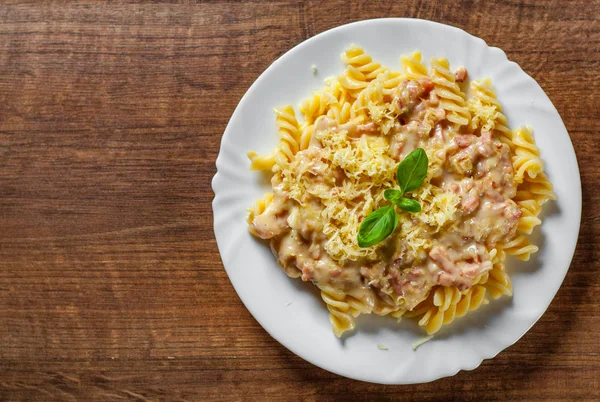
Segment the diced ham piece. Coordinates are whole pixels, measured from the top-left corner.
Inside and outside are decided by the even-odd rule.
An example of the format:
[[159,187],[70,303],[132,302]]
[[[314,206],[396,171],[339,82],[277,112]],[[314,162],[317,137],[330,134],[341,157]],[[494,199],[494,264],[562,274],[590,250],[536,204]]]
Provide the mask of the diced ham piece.
[[468,73],[465,67],[460,67],[456,70],[455,75],[455,82],[462,83],[460,82],[464,82],[468,75]]
[[487,158],[495,154],[492,139],[492,134],[489,130],[487,131],[482,131],[479,140],[478,147],[478,151],[480,155]]
[[315,123],[315,130],[320,131],[331,129],[337,127],[337,122],[333,120],[326,116],[318,117]]
[[477,139],[476,138],[475,136],[471,135],[457,135],[454,137],[454,141],[459,148],[465,148],[472,144],[473,140]]
[[406,112],[413,109],[419,102],[423,98],[428,97],[430,92],[434,89],[434,83],[428,78],[422,78],[418,80],[405,80],[395,89],[395,96],[397,99],[398,110],[402,112]]
[[447,273],[451,273],[455,270],[455,266],[450,259],[449,255],[446,252],[443,247],[437,246],[432,249],[429,254],[431,258],[441,269]]
[[434,85],[432,81],[428,78],[422,78],[418,80],[418,82],[422,88],[422,92],[418,95],[421,96],[426,95],[434,89]]
[[405,297],[407,300],[421,292],[425,285],[422,280],[426,273],[420,267],[414,267],[401,273],[398,271],[391,271],[390,274],[395,292],[400,296]]
[[473,278],[479,274],[481,268],[479,263],[464,263],[462,267],[462,273],[466,276],[472,278]]
[[333,270],[329,274],[333,277],[339,277],[337,276],[341,275],[342,271],[340,268],[337,268]]
[[506,202],[505,204],[504,211],[504,215],[507,219],[509,222],[514,223],[518,221],[521,217],[523,213],[516,203],[512,202]]
[[337,127],[333,127],[332,130],[346,130],[348,137],[359,137],[365,134],[374,134],[378,133],[378,126],[375,122],[371,122],[364,124],[358,124],[348,122]]
[[374,122],[368,122],[370,123],[363,124],[359,124],[357,128],[357,131],[362,134],[363,133],[375,133],[378,131],[378,127],[376,123]]
[[470,193],[468,197],[462,201],[461,205],[461,209],[466,212],[469,213],[473,212],[479,205],[480,201],[479,200],[479,195]]

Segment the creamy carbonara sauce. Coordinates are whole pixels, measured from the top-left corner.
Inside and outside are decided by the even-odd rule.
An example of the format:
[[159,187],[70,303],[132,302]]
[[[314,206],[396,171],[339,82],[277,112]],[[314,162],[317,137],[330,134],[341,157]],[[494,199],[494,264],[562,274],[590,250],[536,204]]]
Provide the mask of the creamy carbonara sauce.
[[[455,286],[461,290],[469,289],[479,276],[491,270],[495,243],[513,238],[522,211],[512,199],[516,193],[510,149],[483,128],[470,134],[456,134],[447,124],[444,111],[429,78],[417,80],[404,80],[383,100],[387,107],[377,125],[373,122],[339,124],[325,116],[319,117],[309,147],[297,153],[286,172],[276,172],[272,178],[273,200],[262,214],[255,216],[252,225],[255,233],[263,239],[269,239],[272,251],[288,275],[313,282],[320,287],[332,287],[360,300],[377,312],[392,311],[399,308],[410,310],[427,298],[433,286]],[[417,146],[426,150],[430,162],[426,183],[412,195],[421,201],[424,211],[413,215],[399,210],[400,226],[388,239],[369,249],[360,249],[351,235],[344,239],[339,238],[346,225],[357,225],[371,211],[388,203],[380,195],[383,189],[395,186],[395,170],[399,162]],[[353,157],[377,160],[377,164],[363,171],[359,169],[342,153],[342,149],[353,149]],[[340,211],[353,211],[350,219],[356,219],[356,223],[339,221],[331,204],[331,198],[340,199]],[[354,183],[368,184],[370,180],[379,184],[365,192],[352,194]],[[294,183],[301,182],[307,191],[293,193]],[[339,231],[326,230],[335,226]]]

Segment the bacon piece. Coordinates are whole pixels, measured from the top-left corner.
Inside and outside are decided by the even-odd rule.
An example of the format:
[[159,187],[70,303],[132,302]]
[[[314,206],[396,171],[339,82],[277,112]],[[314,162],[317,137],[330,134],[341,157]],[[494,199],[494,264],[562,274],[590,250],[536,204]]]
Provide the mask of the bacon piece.
[[462,201],[461,205],[461,209],[466,212],[469,213],[473,212],[479,205],[480,201],[479,196],[472,191],[466,199]]
[[455,82],[459,82],[458,83],[464,82],[468,75],[466,68],[461,66],[461,67],[458,68],[455,73]]
[[492,139],[492,135],[491,131],[482,131],[478,144],[478,148],[477,150],[480,155],[487,158],[494,155],[494,151]]
[[416,107],[418,107],[422,99],[427,98],[434,88],[433,82],[428,78],[422,78],[418,80],[404,80],[393,90],[393,95],[396,100],[396,106],[397,112],[401,115],[411,110]]
[[334,126],[333,130],[343,130],[347,131],[347,135],[350,137],[359,137],[364,134],[373,134],[378,132],[378,128],[377,123],[371,122],[364,124],[358,124],[348,122],[348,123],[343,124],[336,128]]
[[414,101],[429,94],[434,88],[433,82],[428,78],[423,78],[416,81],[409,81],[406,85],[410,98]]
[[417,294],[423,290],[426,284],[421,280],[425,274],[421,268],[414,267],[400,274],[395,270],[390,272],[391,281],[395,291],[399,296],[405,297]]
[[472,135],[466,134],[468,135],[457,135],[454,137],[454,141],[458,147],[463,148],[465,148],[472,144],[473,141],[476,137]]
[[363,133],[370,133],[377,132],[377,127],[376,123],[372,122],[368,122],[370,123],[363,124],[359,124],[357,128],[357,131],[362,134]]
[[429,254],[431,258],[441,269],[447,273],[451,273],[455,270],[455,266],[450,259],[449,255],[446,252],[441,246],[437,246],[432,249]]
[[336,268],[330,272],[330,276],[333,277],[339,277],[337,276],[341,275],[342,271],[340,268]]
[[506,202],[506,205],[504,211],[504,216],[507,218],[509,222],[513,223],[518,221],[521,217],[523,213],[516,203],[512,202]]
[[422,78],[418,80],[418,82],[422,89],[422,94],[421,92],[420,96],[428,94],[434,89],[434,85],[430,78]]

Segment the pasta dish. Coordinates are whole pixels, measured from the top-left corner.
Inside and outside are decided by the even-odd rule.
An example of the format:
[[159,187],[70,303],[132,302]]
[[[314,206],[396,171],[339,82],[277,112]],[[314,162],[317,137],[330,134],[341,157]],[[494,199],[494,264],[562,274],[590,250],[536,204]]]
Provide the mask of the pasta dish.
[[464,67],[452,71],[447,58],[431,59],[428,68],[422,63],[419,51],[401,58],[401,70],[395,71],[377,63],[355,44],[341,55],[346,68],[342,75],[327,79],[324,86],[301,104],[298,116],[291,105],[275,109],[279,144],[271,154],[262,156],[250,151],[251,168],[271,173],[272,191],[249,209],[248,223],[251,234],[268,241],[279,264],[288,276],[311,282],[318,287],[330,313],[333,330],[338,337],[355,327],[354,318],[363,313],[414,318],[431,335],[445,325],[488,302],[489,298],[513,295],[510,279],[504,268],[507,254],[526,261],[538,250],[527,237],[540,222],[539,216],[543,203],[555,198],[530,127],[510,130],[489,79],[470,80]]

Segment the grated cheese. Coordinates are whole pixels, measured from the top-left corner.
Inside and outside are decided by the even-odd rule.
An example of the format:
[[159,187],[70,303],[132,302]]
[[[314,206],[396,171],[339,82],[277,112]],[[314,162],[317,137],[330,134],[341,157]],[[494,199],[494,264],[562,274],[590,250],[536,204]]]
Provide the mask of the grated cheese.
[[412,344],[412,347],[414,351],[420,346],[425,343],[431,340],[434,336],[432,335],[425,337],[417,341]]
[[467,104],[468,108],[472,115],[471,126],[474,129],[480,126],[482,131],[490,131],[495,128],[496,122],[501,114],[497,109],[496,106],[484,104],[478,97],[473,97],[468,100]]
[[[297,154],[295,160],[281,170],[283,189],[302,206],[287,219],[291,227],[297,227],[300,222],[314,221],[314,226],[323,232],[327,238],[324,248],[331,258],[343,264],[348,260],[355,261],[362,259],[372,261],[381,260],[381,249],[385,246],[386,241],[367,248],[358,247],[357,236],[363,218],[374,210],[388,204],[383,195],[385,189],[397,187],[395,175],[398,162],[389,153],[389,139],[379,135],[363,135],[359,138],[349,137],[346,130],[325,129],[314,133],[315,138],[321,143],[322,147],[312,147]],[[446,192],[430,184],[428,178],[425,184],[411,194],[422,206],[422,212],[415,215],[401,213],[397,235],[404,239],[411,254],[421,259],[425,257],[425,250],[431,248],[431,240],[422,235],[425,226],[435,232],[453,219],[460,199],[455,194]],[[344,173],[344,181],[340,186],[335,176],[336,169]],[[320,201],[307,206],[307,196]],[[323,180],[315,180],[315,175],[323,175]]]

